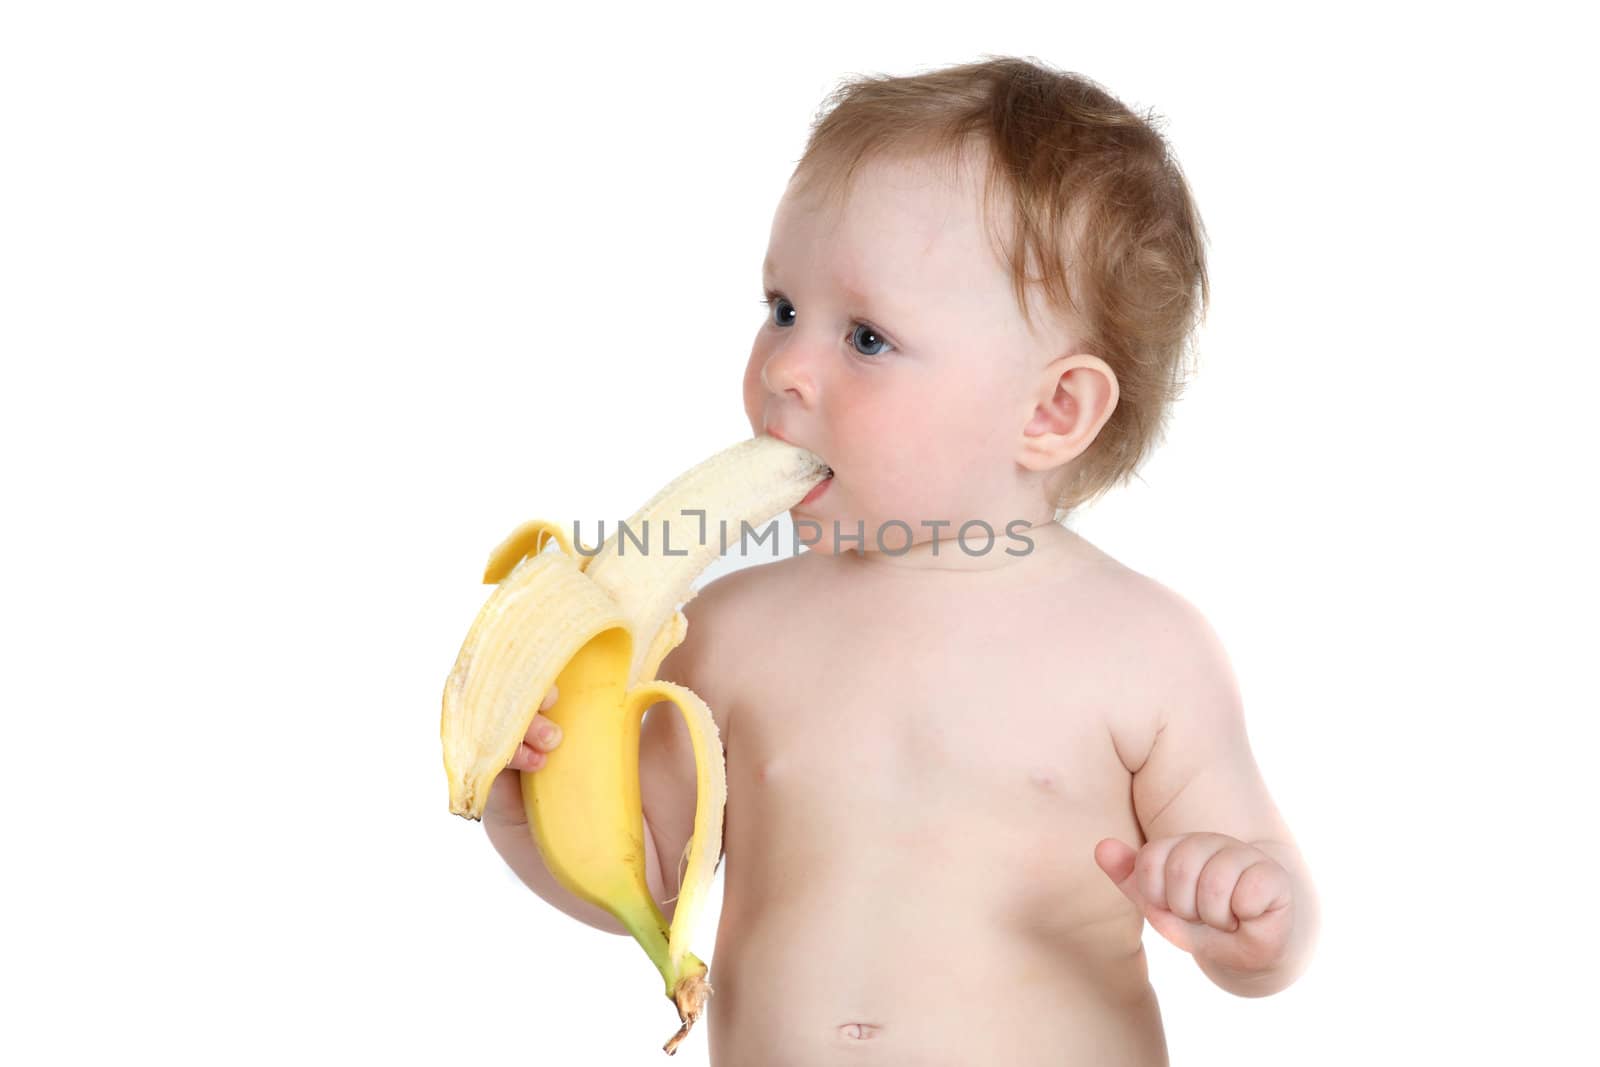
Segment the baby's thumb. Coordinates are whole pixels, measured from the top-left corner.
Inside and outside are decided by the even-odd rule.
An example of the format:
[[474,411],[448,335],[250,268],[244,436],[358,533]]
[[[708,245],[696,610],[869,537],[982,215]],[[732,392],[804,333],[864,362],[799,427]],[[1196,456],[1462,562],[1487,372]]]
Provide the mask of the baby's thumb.
[[1144,911],[1144,901],[1137,887],[1134,876],[1137,851],[1116,838],[1106,838],[1099,842],[1094,851],[1094,857],[1097,864],[1124,895]]
[[1194,941],[1188,929],[1190,924],[1167,908],[1164,901],[1152,906],[1140,892],[1134,876],[1138,851],[1114,838],[1107,838],[1098,843],[1094,853],[1096,862],[1124,895],[1135,904],[1146,921],[1160,934],[1173,945],[1186,952],[1194,952]]

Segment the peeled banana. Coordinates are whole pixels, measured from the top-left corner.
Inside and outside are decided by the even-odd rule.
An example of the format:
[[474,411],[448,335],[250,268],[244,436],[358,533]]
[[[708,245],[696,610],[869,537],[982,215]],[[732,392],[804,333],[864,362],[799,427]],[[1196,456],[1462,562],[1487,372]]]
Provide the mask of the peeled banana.
[[[721,840],[726,781],[721,741],[711,711],[692,690],[654,677],[661,660],[687,636],[687,620],[678,607],[693,597],[693,579],[720,554],[719,543],[702,532],[761,524],[800,501],[809,490],[832,473],[820,456],[763,434],[723,450],[671,481],[628,520],[591,556],[578,552],[559,526],[540,519],[523,524],[491,553],[483,581],[497,585],[470,628],[444,689],[441,737],[452,813],[481,820],[491,784],[515,754],[545,695],[556,685],[559,699],[544,714],[562,727],[562,741],[539,771],[522,773],[521,786],[531,832],[549,872],[569,891],[613,914],[638,941],[661,973],[682,1025],[663,1048],[672,1055],[701,1013],[711,991],[706,964],[688,951],[691,933],[713,881]],[[638,766],[641,718],[658,701],[675,704],[688,724],[697,770],[697,814],[671,928],[648,891]]]

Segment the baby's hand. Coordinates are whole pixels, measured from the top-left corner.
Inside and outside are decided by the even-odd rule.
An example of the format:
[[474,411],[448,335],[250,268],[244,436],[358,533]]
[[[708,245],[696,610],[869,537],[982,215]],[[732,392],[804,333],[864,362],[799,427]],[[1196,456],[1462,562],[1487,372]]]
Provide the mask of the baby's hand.
[[[526,813],[523,802],[519,775],[505,772],[514,771],[536,772],[544,767],[547,753],[555,748],[561,739],[559,726],[542,714],[536,714],[517,750],[502,773],[497,776],[491,786],[483,817],[485,822],[503,826],[526,826]],[[559,695],[558,689],[554,685],[538,708],[541,713],[555,705]]]
[[1158,932],[1180,949],[1225,970],[1246,974],[1262,973],[1281,964],[1287,953],[1293,921],[1292,880],[1282,865],[1264,852],[1227,834],[1193,833],[1152,840],[1136,851],[1116,838],[1103,839],[1095,849],[1096,862]]

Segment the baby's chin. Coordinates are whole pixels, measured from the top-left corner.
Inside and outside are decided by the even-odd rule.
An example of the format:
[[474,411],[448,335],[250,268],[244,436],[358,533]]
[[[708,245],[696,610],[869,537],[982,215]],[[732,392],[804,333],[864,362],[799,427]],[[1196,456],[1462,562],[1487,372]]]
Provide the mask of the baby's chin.
[[[882,543],[874,543],[875,520],[838,513],[826,507],[814,508],[797,506],[790,510],[797,544],[808,552],[831,556],[862,553],[882,549]],[[880,536],[896,551],[905,543],[905,528],[895,524]]]
[[[859,547],[854,535],[857,530],[857,520],[835,517],[805,506],[797,505],[790,509],[797,544],[806,551],[826,555],[837,555],[855,550]],[[839,537],[835,537],[835,525],[837,524]]]
[[859,547],[854,540],[846,538],[841,542],[836,542],[830,529],[824,526],[819,537],[816,526],[803,530],[800,523],[796,523],[796,535],[799,544],[806,552],[823,555],[835,556],[858,551]]

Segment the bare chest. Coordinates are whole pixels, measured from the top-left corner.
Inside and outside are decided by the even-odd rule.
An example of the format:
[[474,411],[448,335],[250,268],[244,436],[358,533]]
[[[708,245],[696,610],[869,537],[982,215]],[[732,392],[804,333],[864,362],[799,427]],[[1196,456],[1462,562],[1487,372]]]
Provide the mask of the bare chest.
[[[1097,635],[1087,604],[1063,604],[1045,592],[983,588],[977,581],[811,587],[791,597],[767,598],[782,608],[754,618],[735,691],[728,746],[729,792],[726,838],[729,863],[775,884],[749,887],[766,895],[804,868],[806,882],[831,870],[859,885],[902,877],[909,868],[953,896],[968,895],[999,919],[1028,927],[1074,924],[1119,910],[1122,900],[1092,861],[1094,844],[1105,835],[1138,841],[1127,772],[1113,742],[1113,726],[1138,712],[1125,706],[1132,688],[1119,677],[1120,665]],[[1081,624],[1063,621],[1076,608]]]

